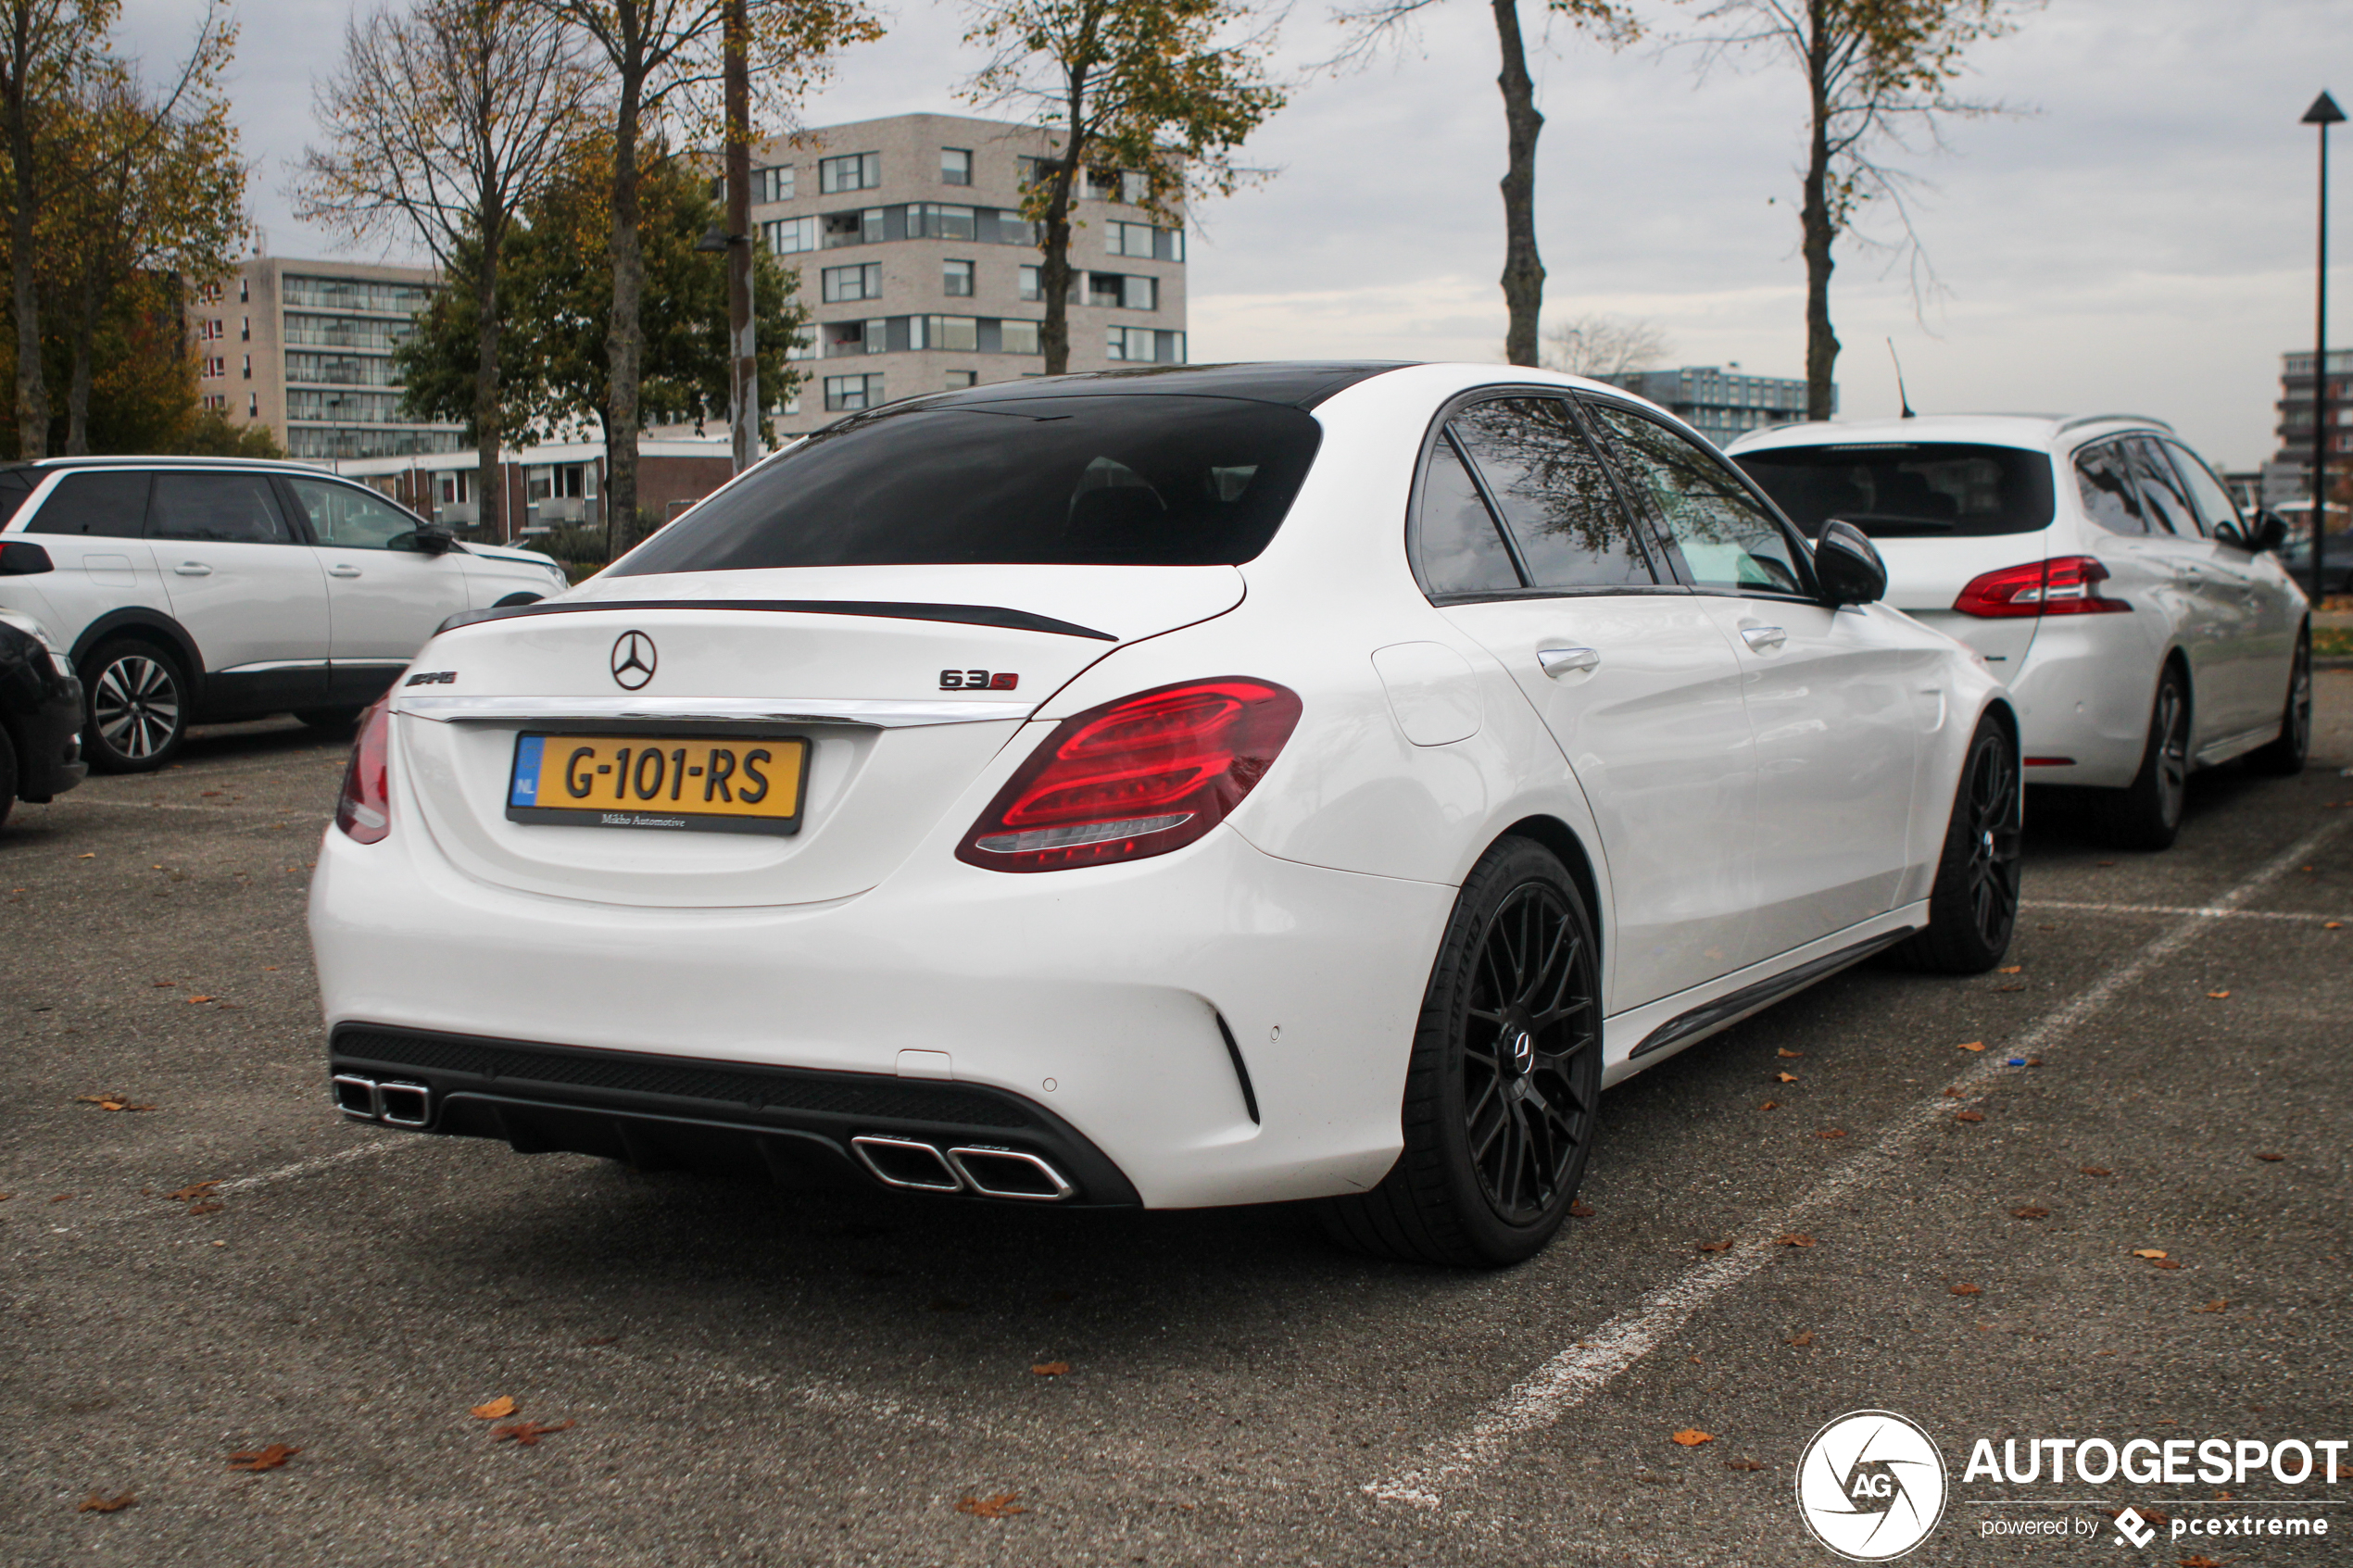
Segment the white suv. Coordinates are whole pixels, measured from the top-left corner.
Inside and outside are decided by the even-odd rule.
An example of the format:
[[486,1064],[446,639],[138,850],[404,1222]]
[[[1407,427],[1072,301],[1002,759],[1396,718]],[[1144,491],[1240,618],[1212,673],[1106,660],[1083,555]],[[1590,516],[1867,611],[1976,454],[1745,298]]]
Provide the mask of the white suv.
[[2283,526],[2268,514],[2249,522],[2211,470],[2162,421],[2136,417],[1926,416],[1860,423],[1809,423],[1756,433],[1733,443],[1729,453],[1809,536],[1833,517],[1860,526],[1881,550],[1890,574],[1889,602],[1974,647],[2012,690],[2020,717],[2027,779],[2117,791],[2101,818],[2108,837],[2123,846],[2162,849],[2176,836],[2189,771],[2243,756],[2270,771],[2298,771],[2309,742],[2311,684],[2308,601],[2274,555]]
[[297,463],[180,458],[62,458],[0,466],[0,541],[11,542],[0,577],[0,606],[35,616],[69,648],[85,691],[84,756],[99,771],[143,771],[161,766],[178,747],[188,725],[289,711],[321,728],[341,727],[384,690],[447,617],[464,610],[531,602],[562,591],[568,582],[560,564],[539,552],[466,544],[369,489]]

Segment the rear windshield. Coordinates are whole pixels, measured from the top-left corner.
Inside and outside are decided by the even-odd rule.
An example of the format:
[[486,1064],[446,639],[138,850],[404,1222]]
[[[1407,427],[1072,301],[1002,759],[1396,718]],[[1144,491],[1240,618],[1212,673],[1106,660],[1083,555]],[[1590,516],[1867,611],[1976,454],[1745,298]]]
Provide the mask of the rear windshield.
[[2042,453],[2003,446],[1927,443],[1874,443],[1775,448],[1738,454],[1735,459],[1810,539],[1829,519],[1845,520],[1874,537],[1994,535],[2037,532],[2048,526],[2055,516],[2050,458]]
[[850,419],[827,428],[657,534],[615,570],[621,575],[754,568],[923,564],[1238,565],[1255,558],[1272,539],[1310,466],[1321,433],[1315,418],[1296,408],[1214,396],[1126,395],[904,406]]

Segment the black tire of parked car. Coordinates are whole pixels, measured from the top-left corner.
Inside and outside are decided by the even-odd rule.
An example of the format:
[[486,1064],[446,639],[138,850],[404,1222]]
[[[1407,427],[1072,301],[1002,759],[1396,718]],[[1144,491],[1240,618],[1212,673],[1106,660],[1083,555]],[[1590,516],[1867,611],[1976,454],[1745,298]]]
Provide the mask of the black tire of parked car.
[[1889,952],[1897,967],[1943,973],[1982,973],[1994,968],[2007,952],[2014,932],[2020,896],[2022,828],[2021,786],[2015,746],[2007,725],[1990,714],[1981,721],[1968,749],[1931,894],[1929,925]]
[[1491,848],[1465,882],[1442,940],[1416,1026],[1403,1106],[1403,1151],[1385,1179],[1368,1193],[1324,1200],[1317,1210],[1327,1235],[1344,1247],[1410,1261],[1452,1266],[1500,1266],[1521,1261],[1544,1248],[1569,1212],[1595,1137],[1603,1040],[1598,952],[1587,903],[1557,857],[1530,840],[1506,836]]
[[2279,734],[2275,739],[2247,755],[2249,768],[2271,776],[2292,776],[2302,772],[2308,758],[2311,733],[2313,682],[2310,632],[2309,623],[2300,633],[2293,662]]
[[145,772],[161,767],[177,754],[189,724],[188,679],[177,656],[158,644],[137,638],[118,638],[99,644],[84,665],[84,755],[94,771],[114,773]]
[[330,734],[341,734],[352,727],[364,709],[359,705],[296,709],[293,716],[307,727]]
[[2143,762],[2133,783],[2122,790],[2104,792],[2094,810],[2096,831],[2106,842],[2119,848],[2156,851],[2170,847],[2177,837],[2185,809],[2192,692],[2179,666],[2168,663],[2161,677],[2153,705]]
[[19,778],[19,763],[13,740],[4,726],[0,726],[0,824],[5,824],[16,802]]

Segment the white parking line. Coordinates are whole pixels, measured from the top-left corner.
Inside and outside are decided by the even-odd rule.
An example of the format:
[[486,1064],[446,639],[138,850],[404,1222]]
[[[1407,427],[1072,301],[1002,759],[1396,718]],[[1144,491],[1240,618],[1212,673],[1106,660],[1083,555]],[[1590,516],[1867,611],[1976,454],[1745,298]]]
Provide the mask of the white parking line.
[[2171,915],[2281,921],[2318,924],[2331,921],[2343,922],[2347,917],[2329,914],[2227,909],[2217,907],[2187,907],[2114,903],[2077,902],[2056,900],[2021,900],[2022,910],[2060,910],[2101,913]]
[[[1911,1169],[1912,1148],[1950,1117],[1954,1102],[1941,1091],[1908,1107],[1875,1145],[1757,1225],[1727,1253],[1683,1273],[1570,1348],[1559,1352],[1503,1395],[1461,1434],[1425,1451],[1420,1465],[1362,1486],[1376,1499],[1438,1510],[1445,1492],[1495,1464],[1517,1437],[1549,1426],[1649,1353],[1726,1290],[1757,1273],[1780,1248],[1777,1238],[1848,1202],[1857,1192]],[[1965,1094],[1997,1076],[2007,1056],[2046,1053],[2130,987],[2275,880],[2306,861],[2342,825],[2334,823],[2307,836],[2208,906],[2200,906],[1995,1054],[1953,1082]]]
[[[425,1147],[434,1140],[417,1136],[388,1134],[336,1151],[245,1176],[221,1180],[202,1197],[208,1201],[325,1172],[352,1162],[406,1149]],[[111,1223],[132,1219],[170,1217],[184,1211],[182,1206],[168,1198],[142,1202],[136,1207],[100,1214],[73,1216],[81,1224]]]

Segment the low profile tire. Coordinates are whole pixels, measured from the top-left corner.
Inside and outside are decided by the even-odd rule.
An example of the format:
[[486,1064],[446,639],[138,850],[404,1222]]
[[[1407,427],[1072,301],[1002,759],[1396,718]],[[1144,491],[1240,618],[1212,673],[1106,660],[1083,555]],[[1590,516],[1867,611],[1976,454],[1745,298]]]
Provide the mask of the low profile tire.
[[0,727],[0,825],[4,825],[16,802],[20,775],[15,746],[5,727]]
[[2191,711],[2190,690],[2181,669],[2169,663],[2160,680],[2153,707],[2143,762],[2132,784],[2120,791],[2107,792],[2095,808],[2100,836],[2115,847],[2154,851],[2169,848],[2176,840],[2185,809]]
[[1967,752],[1931,896],[1929,926],[1891,950],[1890,959],[1899,967],[1930,972],[1982,973],[1997,966],[2010,946],[2018,913],[2022,847],[2021,787],[2017,753],[2007,727],[1990,714],[1980,721]]
[[2309,626],[2299,633],[2278,737],[2248,755],[2246,762],[2253,771],[2274,776],[2293,776],[2304,771],[2310,743],[2313,684]]
[[188,680],[176,656],[145,640],[124,639],[104,643],[94,649],[84,669],[84,753],[93,769],[101,772],[130,773],[152,771],[166,764],[179,750],[188,728]]
[[362,707],[355,705],[299,709],[294,711],[294,717],[305,726],[327,734],[340,734],[350,729],[363,710]]
[[1414,1040],[1402,1113],[1404,1148],[1389,1175],[1369,1193],[1325,1200],[1318,1212],[1327,1235],[1345,1247],[1409,1261],[1454,1266],[1501,1266],[1521,1261],[1543,1248],[1568,1214],[1594,1141],[1601,1073],[1600,976],[1592,918],[1575,884],[1556,857],[1532,841],[1506,837],[1490,850],[1465,883],[1439,950]]

